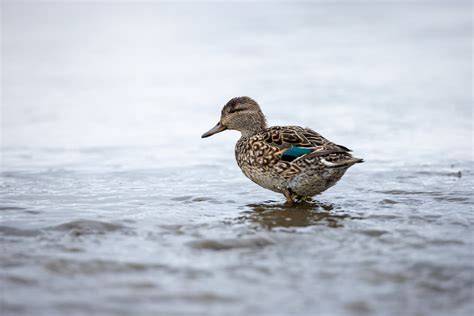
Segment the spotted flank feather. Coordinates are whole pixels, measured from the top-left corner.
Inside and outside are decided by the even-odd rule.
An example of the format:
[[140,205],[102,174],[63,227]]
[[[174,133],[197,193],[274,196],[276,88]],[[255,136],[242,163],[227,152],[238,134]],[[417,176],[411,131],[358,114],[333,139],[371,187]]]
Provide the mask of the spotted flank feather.
[[363,160],[352,157],[348,148],[331,142],[311,129],[294,126],[277,126],[268,128],[261,132],[249,138],[241,138],[236,145],[236,155],[237,161],[245,175],[255,182],[265,187],[278,192],[282,186],[290,186],[291,192],[296,192],[301,196],[311,196],[324,190],[336,179],[335,183],[344,174],[345,170],[354,164]]

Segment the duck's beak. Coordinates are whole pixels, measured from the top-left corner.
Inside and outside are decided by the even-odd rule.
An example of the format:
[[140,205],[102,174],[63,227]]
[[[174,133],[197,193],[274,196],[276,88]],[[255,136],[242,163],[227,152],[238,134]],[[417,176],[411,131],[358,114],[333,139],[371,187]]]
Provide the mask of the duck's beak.
[[215,134],[223,131],[227,129],[227,127],[223,125],[219,122],[216,126],[211,129],[207,132],[202,135],[201,137],[204,138],[211,136]]

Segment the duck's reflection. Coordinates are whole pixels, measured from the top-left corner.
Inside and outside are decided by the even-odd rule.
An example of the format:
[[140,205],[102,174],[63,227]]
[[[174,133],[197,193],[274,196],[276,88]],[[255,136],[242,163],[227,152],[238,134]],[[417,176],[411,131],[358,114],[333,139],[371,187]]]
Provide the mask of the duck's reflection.
[[249,204],[250,210],[243,212],[240,218],[242,220],[258,224],[264,228],[269,230],[280,227],[286,228],[297,227],[305,227],[320,224],[330,227],[341,227],[343,220],[352,218],[347,214],[333,212],[334,205],[330,204],[325,204],[312,201],[299,203],[291,207],[287,207],[284,205],[270,201],[260,204]]

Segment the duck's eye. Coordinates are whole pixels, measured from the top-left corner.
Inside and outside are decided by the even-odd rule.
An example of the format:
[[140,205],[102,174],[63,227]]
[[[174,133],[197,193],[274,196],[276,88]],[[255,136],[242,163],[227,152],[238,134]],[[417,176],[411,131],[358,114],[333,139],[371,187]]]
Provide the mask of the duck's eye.
[[229,111],[229,114],[239,112],[244,111],[247,109],[243,107],[231,107]]

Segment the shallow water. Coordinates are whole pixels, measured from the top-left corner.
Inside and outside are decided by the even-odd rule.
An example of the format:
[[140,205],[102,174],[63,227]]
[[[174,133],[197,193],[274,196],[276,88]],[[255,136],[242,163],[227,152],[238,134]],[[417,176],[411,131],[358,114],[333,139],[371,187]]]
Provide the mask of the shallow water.
[[[452,5],[400,4],[356,5],[321,5],[109,4],[42,5],[2,4],[3,35],[2,156],[0,220],[1,315],[447,315],[471,315],[474,311],[473,199],[471,20],[469,2]],[[217,121],[221,106],[229,97],[248,93],[259,101],[272,124],[299,124],[313,127],[327,137],[350,148],[367,162],[352,167],[337,185],[308,203],[285,209],[283,196],[260,188],[241,175],[232,155],[237,135],[230,131],[202,141],[199,136]]]

